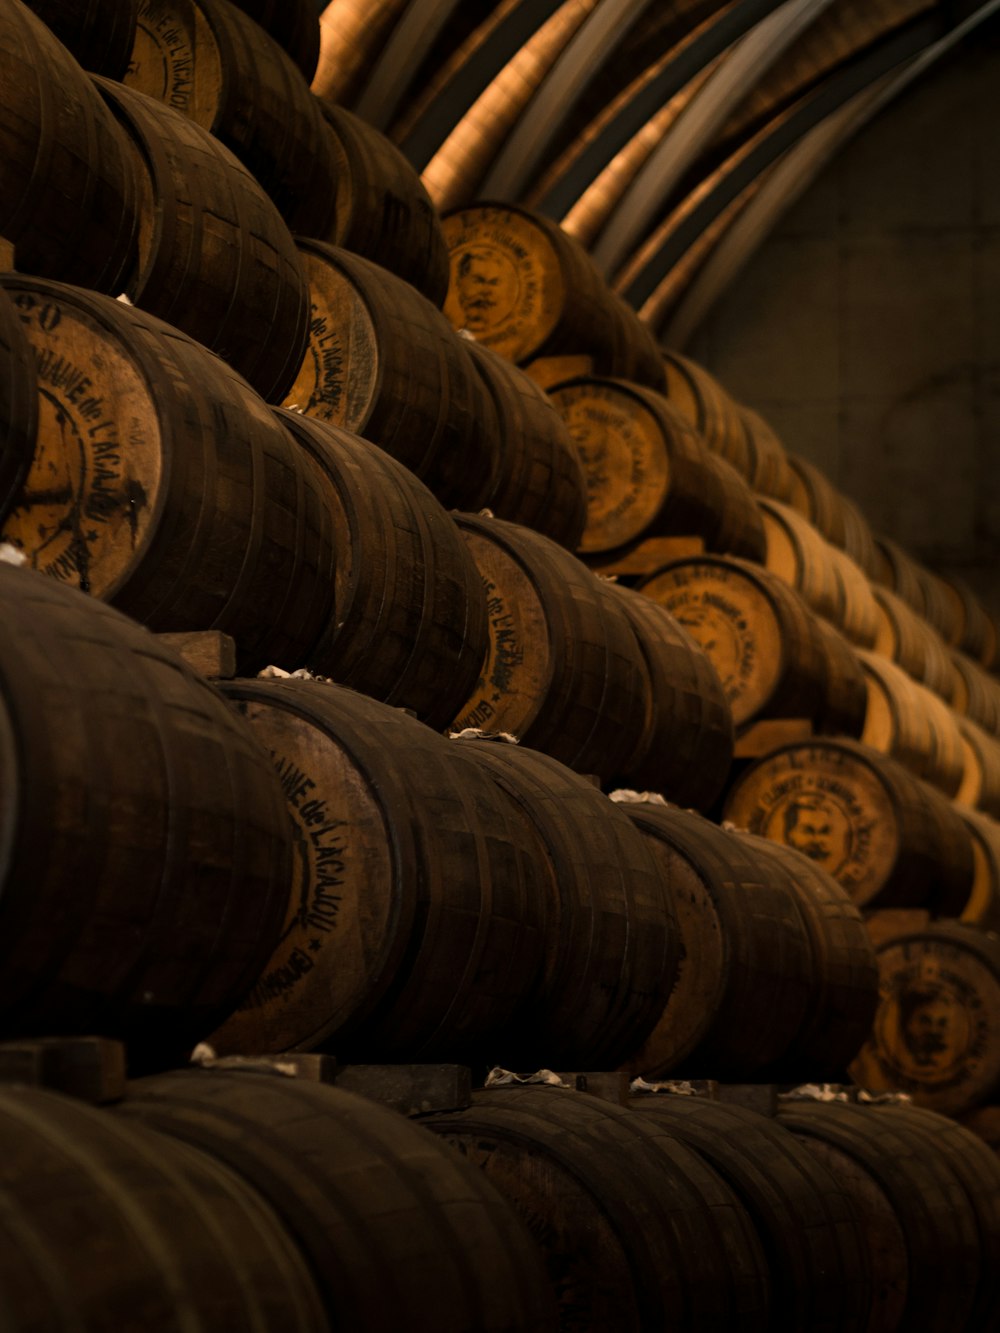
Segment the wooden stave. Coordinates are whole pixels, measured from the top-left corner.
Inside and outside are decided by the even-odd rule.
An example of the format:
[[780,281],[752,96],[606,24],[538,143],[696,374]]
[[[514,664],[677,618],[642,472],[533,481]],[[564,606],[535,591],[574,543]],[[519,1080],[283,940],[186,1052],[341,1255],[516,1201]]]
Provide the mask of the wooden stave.
[[23,329],[18,313],[5,290],[0,287],[0,526],[23,484],[31,465],[38,426],[38,393],[34,354]]
[[[265,1042],[268,1049],[334,1049],[343,1060],[479,1062],[483,1048],[515,1061],[518,1019],[534,994],[540,970],[545,904],[544,873],[534,830],[466,753],[405,713],[344,688],[319,682],[237,680],[220,684],[222,692],[263,736],[271,714],[308,728],[309,744],[328,748],[339,765],[342,753],[378,813],[386,860],[385,880],[379,887],[387,903],[387,927],[333,1006],[293,1010],[282,996],[276,1026],[250,1002],[213,1035],[213,1044],[231,1054]],[[330,779],[315,779],[315,794],[336,810],[338,770]],[[301,743],[282,758],[308,773]],[[311,815],[291,813],[307,838]],[[335,981],[338,955],[324,965]]]
[[553,872],[543,986],[526,1023],[527,1066],[600,1062],[611,1068],[621,1063],[643,1039],[661,1013],[677,970],[678,935],[671,899],[645,845],[623,813],[585,779],[542,753],[499,742],[459,738],[474,758],[535,823]]
[[[364,401],[329,402],[321,393],[315,403],[292,402],[301,395],[298,379],[285,403],[366,437],[413,471],[445,506],[478,511],[491,491],[500,465],[497,417],[490,397],[462,341],[439,310],[407,282],[359,256],[319,241],[299,240],[311,285],[315,285],[317,269],[325,268],[347,298],[358,303],[370,325],[373,343],[379,357],[376,371],[366,369],[368,388]],[[305,371],[312,353],[311,347],[302,366]]]
[[[146,262],[139,261],[124,290],[134,304],[180,329],[222,357],[268,401],[279,402],[292,385],[308,340],[309,296],[302,265],[292,237],[274,204],[242,164],[214,137],[179,112],[124,85],[101,80],[97,86],[127,134],[139,161],[136,170],[148,172],[153,194],[153,234]],[[220,238],[220,224],[226,224],[225,239]]]
[[744,1108],[685,1096],[636,1096],[632,1103],[636,1113],[654,1120],[700,1155],[733,1187],[750,1213],[769,1260],[774,1293],[773,1316],[779,1333],[838,1333],[866,1329],[872,1282],[867,1251],[855,1205],[842,1183],[777,1122]]
[[[938,1155],[926,1152],[923,1139],[873,1111],[837,1103],[788,1103],[779,1112],[779,1122],[807,1142],[814,1136],[853,1156],[875,1179],[888,1198],[903,1229],[908,1255],[907,1295],[903,1313],[904,1326],[923,1333],[947,1333],[966,1326],[965,1317],[971,1312],[980,1256],[975,1221],[953,1173]],[[943,1274],[962,1278],[942,1283]],[[965,1310],[955,1298],[965,1301]]]
[[551,1333],[555,1325],[550,1295],[532,1240],[488,1182],[406,1118],[365,1098],[326,1085],[247,1072],[179,1071],[133,1083],[117,1113],[216,1157],[263,1195],[293,1236],[314,1275],[333,1327],[363,1328],[382,1333],[398,1328],[399,1309],[413,1308],[443,1333],[477,1329],[499,1333]]
[[869,1033],[878,1002],[878,972],[872,943],[862,916],[844,889],[813,861],[793,848],[751,834],[733,833],[749,840],[757,854],[787,871],[813,943],[819,984],[812,991],[813,1008],[773,1074],[777,1081],[840,1080]]
[[[973,1061],[942,1080],[920,1070],[920,1077],[913,1075],[914,1061],[908,1061],[908,1072],[899,1070],[898,1063],[877,1044],[882,1005],[870,1040],[850,1068],[855,1081],[879,1091],[893,1090],[908,1091],[919,1107],[957,1117],[995,1099],[1000,1082],[1000,1065],[995,1046],[989,1050],[989,1030],[967,1039],[964,1052]],[[997,936],[963,921],[937,920],[897,932],[880,941],[876,950],[880,963],[882,1001],[886,1008],[894,998],[893,976],[882,956],[898,948],[908,963],[907,953],[924,949],[933,959],[934,947],[963,951],[995,981],[1000,975],[1000,948]],[[978,1018],[984,1013],[981,999],[973,994],[972,1005]],[[925,969],[921,966],[917,992],[926,991]],[[939,969],[936,979],[940,984],[946,975]],[[968,994],[961,998],[968,1007]],[[992,1018],[988,1010],[984,1020]],[[956,975],[950,963],[952,978]]]
[[[292,233],[323,236],[331,233],[336,175],[332,145],[316,100],[290,55],[260,25],[228,0],[189,0],[184,13],[194,23],[199,15],[210,33],[218,58],[220,79],[210,104],[203,109],[173,103],[217,137],[247,168],[273,200]],[[155,24],[157,13],[183,23],[171,7],[155,9],[160,0],[141,0],[139,29],[142,34],[146,19]],[[125,80],[126,85],[152,94],[162,86],[155,74],[146,79],[134,67]],[[165,76],[161,81],[166,98],[170,80]],[[184,34],[193,48],[196,44],[189,29]]]
[[815,737],[811,740],[777,747],[738,777],[726,794],[725,817],[755,833],[764,833],[763,823],[750,819],[744,805],[746,788],[765,771],[765,766],[786,755],[803,754],[796,766],[806,768],[809,750],[830,751],[851,757],[872,773],[886,793],[897,822],[893,860],[876,885],[860,894],[850,893],[856,904],[864,908],[919,907],[925,904],[944,914],[959,914],[971,890],[973,871],[972,849],[961,820],[944,797],[891,758],[848,738]]
[[[331,518],[324,504],[325,480],[289,439],[263,402],[235,372],[184,334],[137,309],[84,290],[42,280],[0,275],[0,280],[29,316],[40,300],[79,312],[118,344],[138,370],[150,399],[159,407],[157,425],[164,438],[165,477],[145,537],[133,547],[133,556],[104,588],[102,597],[154,630],[219,629],[235,638],[240,669],[255,670],[276,660],[291,666],[303,660],[331,614],[335,552]],[[205,497],[220,474],[227,482],[228,507],[206,505]],[[260,606],[272,607],[269,619],[261,618]]]
[[498,517],[533,529],[575,552],[586,521],[586,484],[576,447],[554,405],[527,375],[485,346],[471,340],[467,349],[493,400],[500,426],[501,464],[498,477],[484,505]]
[[[125,139],[81,68],[47,27],[24,5],[6,5],[0,41],[0,87],[17,94],[16,109],[7,107],[0,119],[5,132],[0,145],[0,160],[4,168],[0,191],[5,206],[0,211],[0,235],[14,243],[17,263],[23,270],[117,295],[132,265],[138,226],[138,192]],[[33,78],[33,89],[23,88],[25,74]],[[56,155],[63,169],[61,175],[52,168]]]
[[[580,772],[596,774],[608,782],[635,748],[644,723],[646,703],[641,653],[630,624],[608,588],[579,561],[548,538],[516,525],[466,514],[455,518],[466,541],[483,541],[500,549],[505,560],[522,570],[539,598],[550,630],[546,640],[551,663],[522,724],[518,739]],[[502,712],[491,717],[488,731],[511,729]],[[455,726],[466,725],[474,695],[454,719]]]
[[428,726],[442,730],[474,687],[487,647],[486,605],[481,579],[449,515],[415,475],[378,447],[331,424],[279,409],[277,418],[332,482],[331,508],[337,512],[338,550],[334,615],[306,657],[306,667],[390,705],[412,709]]
[[130,60],[138,16],[138,0],[115,0],[110,5],[102,0],[91,0],[83,7],[68,0],[26,0],[27,5],[53,32],[81,66],[89,72],[117,79],[124,78]]
[[[667,848],[666,866],[678,856],[694,870],[715,915],[720,938],[720,969],[711,1003],[700,1024],[688,1025],[687,1051],[672,1047],[679,991],[676,985],[648,1041],[629,1058],[627,1068],[645,1077],[715,1077],[744,1082],[781,1060],[798,1036],[813,1004],[814,951],[795,891],[756,856],[752,848],[696,814],[656,803],[628,802],[622,807],[645,837]],[[689,936],[684,946],[688,957],[694,958],[694,940]]]
[[11,1161],[6,1180],[2,1255],[5,1317],[11,1327],[86,1327],[98,1333],[126,1327],[139,1316],[151,1327],[175,1327],[182,1316],[202,1328],[252,1327],[264,1333],[324,1333],[328,1326],[312,1276],[282,1224],[267,1203],[232,1171],[205,1155],[135,1123],[127,1124],[81,1101],[30,1087],[7,1087],[0,1094],[0,1124]]
[[[40,575],[0,565],[6,623],[17,635],[18,654],[2,666],[11,735],[17,738],[17,819],[8,832],[5,937],[18,945],[3,967],[5,1028],[10,1036],[52,1032],[93,1032],[135,1041],[132,1057],[139,1065],[183,1057],[232,1007],[255,978],[278,933],[287,902],[291,844],[285,804],[266,758],[207,683],[170,650],[118,612]],[[142,785],[120,757],[142,753]],[[59,918],[45,906],[54,893],[64,900]],[[52,791],[64,791],[62,814],[52,806]],[[120,678],[123,662],[129,666],[129,691]],[[73,880],[72,911],[62,890]],[[31,885],[30,900],[15,886]],[[49,707],[37,706],[43,687]]]
[[642,741],[621,769],[612,785],[653,791],[705,813],[722,793],[732,763],[734,736],[732,715],[719,678],[706,654],[663,607],[622,585],[611,585],[631,623],[650,676],[648,721]]
[[444,302],[449,282],[449,258],[440,219],[415,169],[391,141],[345,107],[320,98],[321,111],[334,143],[337,188],[335,221],[329,241],[386,268],[408,281],[440,310]]
[[[607,1101],[559,1089],[516,1087],[477,1093],[470,1109],[427,1118],[428,1129],[455,1144],[482,1167],[540,1236],[551,1277],[562,1299],[564,1325],[592,1331],[612,1327],[635,1333],[640,1329],[676,1326],[700,1331],[732,1326],[762,1330],[768,1317],[762,1254],[739,1202],[715,1173],[704,1174],[697,1158],[658,1127]],[[604,1242],[596,1249],[591,1238],[598,1226]],[[715,1199],[714,1207],[705,1208],[706,1197]]]
[[320,48],[320,31],[318,15],[310,0],[278,0],[233,0],[236,5],[270,34],[274,39],[291,57],[302,73],[306,81],[310,81],[316,73]]

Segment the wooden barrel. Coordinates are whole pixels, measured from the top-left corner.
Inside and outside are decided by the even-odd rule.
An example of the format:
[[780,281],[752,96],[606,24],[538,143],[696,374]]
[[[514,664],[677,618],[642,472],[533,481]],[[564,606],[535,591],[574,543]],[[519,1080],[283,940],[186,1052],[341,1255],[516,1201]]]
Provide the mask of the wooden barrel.
[[125,138],[88,78],[51,31],[22,4],[5,4],[0,22],[0,237],[15,244],[16,264],[21,270],[118,294],[133,262],[138,223],[138,200],[132,163]]
[[799,591],[815,612],[839,627],[851,642],[863,647],[871,647],[876,641],[879,621],[877,606],[867,580],[850,558],[826,541],[815,528],[791,507],[768,497],[759,497],[758,504],[762,515],[766,539],[766,566]]
[[911,771],[951,797],[956,796],[962,786],[966,769],[966,753],[955,715],[942,700],[911,678],[901,669],[881,656],[859,650],[858,656],[865,674],[868,697],[865,726],[860,739],[882,753],[890,755]]
[[388,1333],[399,1329],[400,1311],[409,1311],[413,1324],[445,1333],[552,1333],[556,1326],[552,1298],[534,1241],[484,1175],[395,1111],[336,1088],[302,1080],[246,1072],[180,1071],[134,1082],[118,1112],[127,1129],[134,1123],[192,1145],[222,1162],[261,1194],[290,1232],[313,1273],[332,1328]]
[[1000,682],[963,653],[953,649],[949,655],[954,674],[952,678],[953,690],[951,701],[956,711],[979,725],[989,734],[1000,735]]
[[318,65],[320,46],[320,31],[317,7],[311,0],[234,0],[235,5],[266,30],[291,57],[302,73],[306,81],[311,81]]
[[836,498],[841,513],[844,530],[844,541],[834,542],[861,570],[868,579],[872,580],[878,577],[881,566],[872,529],[859,508],[852,500],[838,492]]
[[973,810],[960,808],[959,812],[970,833],[974,858],[974,876],[972,890],[961,914],[961,920],[987,931],[1000,934],[1000,823],[994,818]]
[[38,425],[38,392],[34,356],[19,314],[5,290],[0,289],[0,526],[16,500],[30,467],[35,448]]
[[374,1060],[454,1059],[478,1062],[484,1049],[510,1061],[518,1058],[505,1033],[533,992],[540,971],[545,892],[535,832],[465,751],[402,712],[338,686],[318,682],[241,680],[220,686],[276,763],[300,849],[283,937],[240,1008],[212,1037],[213,1047],[229,1053],[334,1048],[340,1058]]
[[700,365],[674,352],[662,353],[667,380],[666,397],[695,427],[709,448],[729,461],[743,477],[749,480],[751,473],[751,461],[747,436],[735,402],[715,379]]
[[862,1219],[842,1178],[825,1168],[797,1139],[775,1121],[738,1106],[715,1103],[699,1097],[648,1095],[633,1098],[634,1113],[654,1123],[695,1152],[729,1184],[748,1211],[767,1257],[772,1287],[772,1328],[778,1333],[856,1333],[867,1330],[874,1286],[869,1255],[870,1237],[862,1231]]
[[459,1148],[502,1192],[538,1238],[558,1298],[561,1328],[597,1332],[612,1329],[619,1333],[674,1327],[699,1333],[726,1328],[762,1330],[770,1326],[766,1262],[746,1211],[727,1184],[682,1144],[652,1121],[591,1095],[554,1088],[513,1087],[477,1094],[470,1109],[426,1118],[425,1125]]
[[724,686],[737,730],[762,719],[802,719],[819,729],[860,732],[864,714],[859,711],[853,718],[842,715],[842,703],[863,707],[863,696],[843,686],[861,671],[849,654],[830,655],[832,639],[818,628],[819,623],[796,592],[770,572],[733,557],[707,556],[672,562],[639,585],[643,593],[667,609],[705,650]]
[[732,764],[734,739],[733,716],[717,673],[707,655],[671,614],[652,600],[621,585],[610,585],[626,614],[637,639],[649,678],[646,725],[638,747],[619,772],[615,785],[653,791],[687,806],[706,812],[721,794]]
[[961,912],[971,889],[974,867],[969,836],[959,815],[942,795],[895,762],[868,747],[846,739],[817,738],[812,741],[782,746],[747,770],[730,789],[725,806],[725,816],[740,827],[803,851],[836,879],[859,906],[875,908],[924,905],[953,916]]
[[760,414],[743,404],[737,404],[737,413],[743,426],[746,437],[749,463],[749,480],[753,489],[760,494],[787,503],[791,502],[794,492],[794,480],[783,445],[773,429]]
[[1000,938],[973,925],[949,921],[932,923],[923,928],[881,942],[876,948],[880,974],[880,1004],[869,1040],[850,1069],[857,1084],[878,1091],[894,1089],[909,1093],[917,1104],[947,1115],[959,1115],[995,1098],[1000,1082]]
[[811,990],[815,982],[813,950],[796,891],[745,840],[737,839],[698,815],[659,803],[627,801],[621,807],[646,837],[664,881],[672,886],[683,948],[678,979],[652,1033],[627,1061],[628,1070],[646,1077],[712,1077],[741,1082],[779,1061],[803,1027],[812,1003]]
[[270,1206],[232,1171],[202,1153],[79,1101],[26,1086],[0,1089],[0,1140],[8,1157],[0,1261],[5,1323],[12,1329],[87,1329],[97,1333],[113,1333],[134,1325],[139,1312],[147,1328],[179,1328],[182,1321],[207,1333],[246,1327],[268,1333],[324,1333],[329,1324],[305,1261]]
[[548,394],[564,419],[579,452],[587,483],[587,522],[579,546],[581,554],[591,555],[613,551],[648,535],[692,538],[700,548],[759,558],[763,549],[759,524],[745,525],[747,490],[732,469],[724,473],[688,422],[661,395],[621,380],[579,377],[553,387]]
[[486,586],[490,644],[478,683],[453,722],[455,729],[475,727],[491,733],[510,732],[529,747],[543,751],[578,771],[611,780],[635,752],[645,725],[647,679],[639,646],[626,615],[612,590],[565,550],[538,533],[498,520],[461,515],[456,520]]
[[[904,1113],[851,1106],[840,1103],[786,1102],[778,1119],[850,1188],[867,1227],[876,1239],[884,1270],[874,1269],[876,1283],[881,1277],[888,1290],[875,1308],[878,1329],[913,1329],[925,1333],[950,1333],[958,1329],[987,1328],[988,1324],[968,1322],[974,1314],[983,1255],[975,1214],[957,1176],[931,1134],[909,1123]],[[886,1199],[899,1226],[893,1228],[883,1212]]]
[[644,1041],[662,1012],[677,974],[680,940],[671,887],[623,809],[608,800],[594,785],[544,754],[498,740],[461,738],[457,741],[535,824],[551,869],[542,983],[535,1001],[523,1017],[516,1043],[524,1051],[523,1068],[617,1067]]
[[498,425],[492,401],[464,346],[440,311],[408,283],[376,265],[336,247],[309,240],[299,242],[311,291],[312,315],[308,349],[285,405],[365,436],[417,474],[446,506],[477,511],[492,491],[499,469]]
[[392,142],[366,122],[339,105],[323,100],[320,107],[333,140],[336,175],[336,212],[331,241],[378,264],[412,284],[437,307],[443,306],[449,283],[448,249],[439,217],[415,169]]
[[876,537],[875,544],[879,565],[878,581],[893,591],[919,615],[928,620],[923,584],[917,564],[898,544],[885,537]]
[[977,596],[965,582],[958,578],[951,576],[940,580],[947,589],[956,607],[957,640],[955,645],[980,664],[987,665],[992,661],[996,651],[996,626]]
[[129,64],[137,25],[139,0],[88,0],[83,5],[76,0],[25,0],[29,8],[45,23],[85,70],[114,79],[124,79]]
[[810,989],[810,1007],[801,1028],[776,1068],[771,1071],[780,1081],[843,1080],[845,1071],[869,1034],[878,1002],[878,971],[872,943],[861,914],[841,885],[815,861],[790,846],[749,834],[733,834],[748,840],[756,855],[781,870],[788,879],[807,927],[813,954],[814,984]]
[[253,671],[271,662],[290,668],[302,662],[332,614],[335,545],[325,478],[243,380],[194,341],[144,312],[93,293],[42,280],[8,275],[0,279],[22,314],[38,363],[40,416],[38,443],[32,467],[1,535],[23,550],[33,567],[80,587],[159,631],[217,628],[235,638],[242,668]]
[[481,578],[449,514],[413,474],[373,444],[333,425],[279,409],[278,420],[323,471],[332,487],[328,499],[336,533],[337,559],[334,593],[334,612],[307,656],[306,665],[321,675],[393,706],[408,708],[432,728],[443,730],[476,684],[488,645],[486,601]]
[[587,485],[579,454],[566,423],[546,394],[520,369],[482,344],[469,339],[467,347],[476,369],[485,383],[497,414],[500,461],[496,482],[484,505],[497,517],[532,528],[575,552],[587,521]]
[[824,473],[808,460],[789,450],[785,455],[792,475],[792,493],[788,503],[811,523],[828,542],[843,549],[846,541],[845,510],[841,502],[842,498]]
[[879,585],[872,585],[872,594],[878,608],[879,627],[873,650],[892,660],[914,679],[921,682],[942,698],[950,701],[954,691],[954,669],[947,649],[937,632],[898,595]]
[[585,249],[553,220],[507,203],[481,202],[444,214],[442,222],[450,256],[450,282],[444,310],[456,329],[462,329],[507,359],[522,365],[534,359],[568,355],[588,358],[585,372],[640,380],[656,390],[664,387],[661,360],[652,353],[648,331],[612,292]]
[[136,1041],[130,1057],[144,1064],[185,1057],[250,987],[277,939],[287,902],[291,842],[281,791],[265,755],[211,687],[150,634],[114,610],[28,570],[0,564],[3,639],[0,702],[0,781],[8,797],[0,834],[3,959],[0,971],[0,1028],[4,1037],[89,1031]]
[[336,169],[333,144],[315,98],[291,57],[264,29],[228,0],[141,0],[136,38],[126,84],[173,107],[216,136],[240,160],[272,198],[293,233],[323,237],[331,234],[335,207]]
[[291,386],[307,346],[310,295],[295,243],[275,206],[248,171],[210,133],[164,103],[107,80],[99,80],[99,90],[125,130],[132,145],[141,206],[137,265],[124,289],[132,303],[169,322],[220,355],[268,401],[280,401]]

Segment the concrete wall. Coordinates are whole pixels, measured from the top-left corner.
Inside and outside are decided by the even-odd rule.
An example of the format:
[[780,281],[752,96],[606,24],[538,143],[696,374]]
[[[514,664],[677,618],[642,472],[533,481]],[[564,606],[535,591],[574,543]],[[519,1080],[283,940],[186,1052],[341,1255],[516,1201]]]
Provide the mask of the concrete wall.
[[963,575],[990,605],[1000,610],[1000,74],[1000,24],[995,19],[880,114],[826,169],[758,252],[685,350],[709,368],[737,398],[759,409],[787,445],[820,466],[838,486],[858,501],[872,524],[936,568]]

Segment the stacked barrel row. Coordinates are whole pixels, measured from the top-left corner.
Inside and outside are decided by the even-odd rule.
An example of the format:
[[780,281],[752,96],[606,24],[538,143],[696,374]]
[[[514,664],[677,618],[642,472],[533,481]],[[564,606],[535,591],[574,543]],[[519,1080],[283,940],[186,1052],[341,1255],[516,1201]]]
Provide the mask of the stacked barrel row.
[[413,1328],[441,1333],[543,1333],[548,1330],[637,1333],[664,1326],[691,1333],[728,1328],[795,1333],[990,1333],[1000,1316],[1000,1164],[982,1142],[950,1121],[912,1108],[785,1101],[775,1118],[693,1096],[644,1095],[623,1106],[562,1088],[513,1087],[474,1094],[471,1105],[414,1121],[335,1087],[260,1072],[178,1071],[133,1081],[119,1104],[102,1110],[37,1089],[10,1087],[0,1092],[0,1136],[8,1153],[0,1288],[15,1326],[86,1327],[100,1333],[120,1329],[140,1303],[148,1327],[170,1327],[179,1310],[208,1333],[240,1327],[308,1333],[343,1327],[374,1333],[397,1329],[402,1308]]
[[[25,569],[0,566],[5,623],[17,629],[2,651],[4,788],[15,794],[4,833],[4,1036],[91,1031],[128,1039],[133,1063],[164,1066],[205,1037],[220,1051],[247,1054],[322,1049],[349,1060],[447,1059],[517,1068],[624,1065],[642,1073],[739,1077],[784,1071],[795,1080],[838,1075],[860,1048],[876,1002],[871,944],[847,895],[807,859],[656,801],[611,801],[593,783],[545,754],[474,734],[448,739],[408,714],[339,686],[314,680],[231,680],[214,691],[146,631],[102,603]],[[56,907],[72,880],[73,912]]]

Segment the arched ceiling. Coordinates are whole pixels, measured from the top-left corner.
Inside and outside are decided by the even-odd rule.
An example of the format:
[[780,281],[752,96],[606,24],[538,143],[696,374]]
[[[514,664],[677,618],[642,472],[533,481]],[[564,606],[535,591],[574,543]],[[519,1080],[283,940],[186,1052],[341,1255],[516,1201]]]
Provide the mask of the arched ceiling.
[[876,112],[1000,6],[996,0],[590,0],[330,0],[321,14],[323,49],[314,90],[351,108],[389,134],[419,171],[442,212],[482,197],[522,203],[556,219],[582,241],[613,284],[665,340],[680,348],[766,234],[822,167]]

